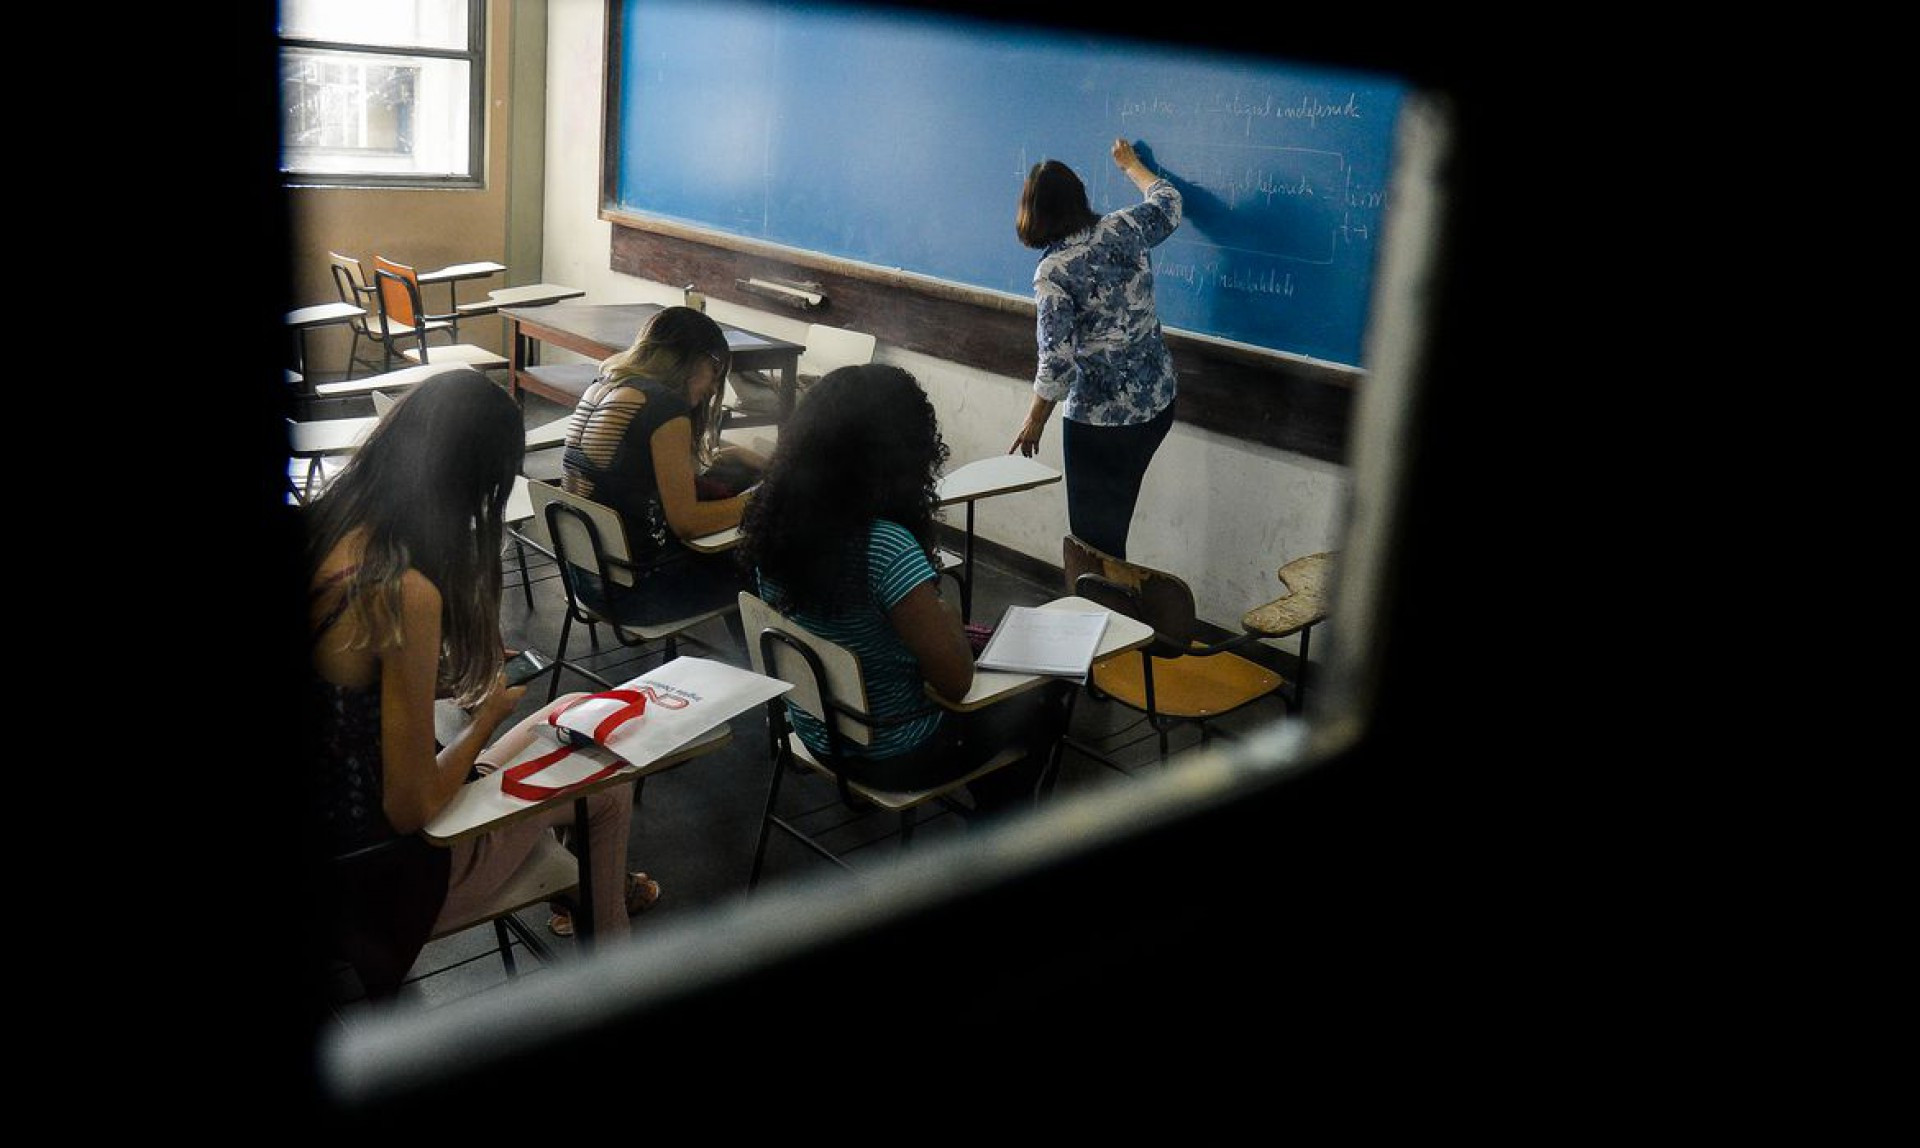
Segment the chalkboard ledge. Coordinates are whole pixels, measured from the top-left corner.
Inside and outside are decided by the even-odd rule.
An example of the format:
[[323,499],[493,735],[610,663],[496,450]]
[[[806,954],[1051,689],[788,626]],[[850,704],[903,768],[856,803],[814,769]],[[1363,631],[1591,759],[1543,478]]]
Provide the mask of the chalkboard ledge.
[[[892,345],[1012,378],[1032,378],[1035,365],[1033,300],[777,245],[602,205],[599,217],[612,223],[610,265],[614,271],[659,282],[693,284],[710,297],[752,308],[766,307],[765,300],[735,286],[756,279],[814,283],[825,304],[807,315],[811,321],[864,332]],[[1181,383],[1175,417],[1191,425],[1330,462],[1345,463],[1351,400],[1365,374],[1356,368],[1168,328],[1167,335]]]

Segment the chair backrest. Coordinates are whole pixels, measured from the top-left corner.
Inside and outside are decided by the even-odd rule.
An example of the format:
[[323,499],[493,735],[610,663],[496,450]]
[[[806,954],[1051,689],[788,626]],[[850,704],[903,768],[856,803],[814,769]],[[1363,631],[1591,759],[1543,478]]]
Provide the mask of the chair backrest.
[[743,628],[753,671],[789,683],[793,688],[782,697],[824,723],[831,721],[842,737],[862,745],[872,743],[870,724],[853,716],[867,714],[867,697],[858,657],[845,647],[817,635],[774,610],[767,602],[747,590],[738,594]]
[[582,570],[594,574],[604,584],[633,586],[632,555],[621,516],[610,507],[564,489],[560,484],[529,480],[528,491],[536,520],[543,522],[570,594],[574,585],[572,570]]
[[873,335],[821,324],[809,325],[805,341],[805,348],[799,360],[798,369],[801,375],[812,377],[822,376],[835,368],[850,365],[861,365],[871,362],[877,341]]
[[388,323],[410,328],[419,327],[423,311],[416,271],[412,267],[396,263],[377,255],[373,257],[374,280],[381,310]]
[[[358,259],[329,250],[330,270],[341,302],[360,307],[371,313],[377,306],[373,290],[368,284]],[[352,327],[363,335],[369,334],[366,316],[361,316],[350,321]]]
[[1195,600],[1189,585],[1175,575],[1111,556],[1070,534],[1063,538],[1063,569],[1068,591],[1152,626],[1156,633],[1156,645],[1184,648],[1197,636]]

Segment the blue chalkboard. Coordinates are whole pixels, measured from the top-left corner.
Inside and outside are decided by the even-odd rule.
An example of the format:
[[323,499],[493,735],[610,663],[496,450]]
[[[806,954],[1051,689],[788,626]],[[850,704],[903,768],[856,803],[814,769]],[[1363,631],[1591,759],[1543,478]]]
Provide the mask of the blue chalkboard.
[[1108,157],[1112,139],[1126,137],[1184,193],[1186,221],[1155,253],[1156,289],[1164,326],[1359,367],[1378,238],[1389,197],[1391,138],[1405,86],[1392,79],[1131,40],[1007,26],[922,11],[750,0],[622,0],[612,208],[1029,299],[1037,253],[1021,245],[1013,232],[1018,196],[1028,167],[1046,157],[1064,161],[1083,177],[1095,210],[1109,211],[1140,199]]

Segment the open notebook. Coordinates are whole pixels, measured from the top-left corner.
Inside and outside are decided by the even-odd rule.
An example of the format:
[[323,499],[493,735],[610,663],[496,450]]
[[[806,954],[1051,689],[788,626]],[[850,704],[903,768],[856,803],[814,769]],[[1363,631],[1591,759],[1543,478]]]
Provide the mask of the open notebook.
[[1106,611],[1080,611],[1017,606],[1010,605],[975,664],[981,669],[1051,675],[1085,679],[1110,617]]

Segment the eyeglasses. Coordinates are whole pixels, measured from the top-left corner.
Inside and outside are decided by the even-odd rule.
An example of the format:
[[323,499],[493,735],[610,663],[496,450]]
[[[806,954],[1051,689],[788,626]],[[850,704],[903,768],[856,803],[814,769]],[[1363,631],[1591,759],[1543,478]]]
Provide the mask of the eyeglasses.
[[716,378],[723,378],[728,372],[728,363],[727,358],[717,353],[709,353],[708,357],[713,366]]

